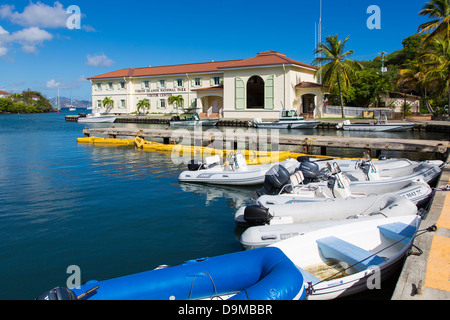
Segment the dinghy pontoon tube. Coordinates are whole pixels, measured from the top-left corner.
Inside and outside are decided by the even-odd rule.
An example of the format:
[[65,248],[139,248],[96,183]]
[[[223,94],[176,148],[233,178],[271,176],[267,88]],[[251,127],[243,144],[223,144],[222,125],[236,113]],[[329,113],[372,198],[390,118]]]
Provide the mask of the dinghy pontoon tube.
[[272,167],[282,165],[289,173],[293,173],[299,166],[298,160],[289,158],[281,162],[256,165],[248,165],[244,157],[240,152],[236,152],[230,159],[227,164],[220,164],[220,156],[215,156],[206,158],[204,163],[194,161],[188,164],[188,171],[183,171],[178,178],[180,182],[203,183],[225,185],[254,185],[263,184],[267,171],[271,169]]
[[[181,300],[198,299],[229,298],[233,300],[295,300],[304,299],[305,295],[303,277],[300,271],[286,256],[279,248],[261,248],[255,250],[239,252],[210,258],[206,258],[188,261],[180,265],[162,268],[140,273],[103,281],[90,281],[77,289],[56,288],[40,296],[37,300],[45,300],[63,298],[71,300],[98,286],[94,291],[83,298],[94,300],[162,300],[171,299]],[[63,291],[63,295],[55,296],[55,290]]]

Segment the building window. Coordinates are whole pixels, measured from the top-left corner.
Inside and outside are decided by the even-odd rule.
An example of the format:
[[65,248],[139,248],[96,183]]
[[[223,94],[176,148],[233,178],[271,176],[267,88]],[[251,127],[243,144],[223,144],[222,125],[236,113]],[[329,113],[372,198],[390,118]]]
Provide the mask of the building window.
[[161,99],[159,100],[158,101],[158,105],[159,109],[166,109],[166,101],[165,99]]
[[220,85],[221,83],[220,78],[221,80],[221,78],[217,76],[218,77],[214,77],[213,79],[215,87],[216,86]]
[[183,84],[183,79],[176,79],[176,83],[177,87],[183,87],[184,83]]
[[102,106],[102,100],[97,100],[97,108],[101,108]]
[[101,83],[96,83],[96,89],[97,91],[101,91],[102,90]]
[[109,90],[113,90],[113,82],[108,82],[108,86]]
[[159,87],[161,88],[165,88],[165,81],[166,80],[162,79],[160,80],[159,81]]
[[150,88],[150,82],[147,80],[143,82],[143,87],[146,88]]
[[195,78],[194,81],[194,86],[201,86],[201,78]]
[[120,89],[124,90],[126,88],[126,84],[125,81],[121,81],[120,84]]
[[120,107],[122,108],[126,108],[126,101],[124,100],[120,100]]

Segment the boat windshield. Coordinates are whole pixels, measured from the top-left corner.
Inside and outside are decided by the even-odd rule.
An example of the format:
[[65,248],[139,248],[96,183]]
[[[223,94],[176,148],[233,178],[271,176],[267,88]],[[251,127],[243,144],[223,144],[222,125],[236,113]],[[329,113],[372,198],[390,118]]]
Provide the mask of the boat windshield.
[[294,110],[285,110],[287,111],[282,111],[281,117],[286,118],[293,118],[298,117],[298,115],[296,111]]

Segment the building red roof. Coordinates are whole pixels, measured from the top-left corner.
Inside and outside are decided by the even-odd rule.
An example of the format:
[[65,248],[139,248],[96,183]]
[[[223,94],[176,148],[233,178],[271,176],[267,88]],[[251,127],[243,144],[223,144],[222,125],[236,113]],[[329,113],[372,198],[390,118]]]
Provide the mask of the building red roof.
[[274,51],[267,51],[256,54],[258,55],[252,58],[246,59],[211,62],[187,64],[139,68],[133,68],[123,69],[88,78],[88,80],[116,78],[141,77],[148,76],[187,74],[215,72],[220,72],[220,69],[258,66],[290,64],[316,69],[315,67],[302,63],[286,57],[284,54]]
[[308,82],[301,82],[294,87],[298,89],[311,88],[318,88],[322,87],[322,85],[318,83]]
[[0,94],[2,95],[6,95],[4,94],[9,95],[9,93],[4,91],[0,90]]

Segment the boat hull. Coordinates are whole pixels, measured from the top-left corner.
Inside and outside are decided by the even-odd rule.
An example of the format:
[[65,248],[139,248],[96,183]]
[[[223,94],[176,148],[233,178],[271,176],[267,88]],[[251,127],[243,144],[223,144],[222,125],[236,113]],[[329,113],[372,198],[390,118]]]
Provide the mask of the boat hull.
[[402,132],[407,131],[415,127],[413,123],[402,123],[400,124],[372,124],[374,125],[366,124],[357,124],[343,125],[343,130],[346,131],[359,131],[382,132]]
[[82,117],[78,118],[78,122],[81,123],[114,123],[117,117],[115,116],[95,116],[89,117]]
[[218,122],[220,120],[216,119],[210,119],[206,120],[196,120],[176,121],[170,121],[170,125],[173,126],[215,126]]
[[[78,288],[71,289],[76,298],[92,289],[93,291],[83,298],[87,300],[189,300],[212,299],[249,300],[304,300],[305,292],[302,274],[279,248],[262,248],[261,250],[243,251],[210,258],[191,260],[175,266],[162,266],[156,269],[113,279],[101,281],[90,281]],[[49,295],[43,294],[38,300],[48,299]]]
[[288,121],[270,122],[266,122],[256,123],[254,124],[256,128],[273,129],[313,129],[317,127],[320,123],[320,121],[310,121],[304,120],[306,121]]
[[298,162],[293,159],[289,159],[279,163],[256,165],[249,165],[245,171],[228,171],[212,169],[192,171],[184,171],[179,176],[179,182],[202,183],[222,185],[259,185],[264,183],[266,173],[274,166],[279,164],[283,166],[292,174],[298,166]]
[[[371,289],[375,282],[381,283],[392,275],[401,264],[411,246],[421,221],[420,217],[416,215],[359,222],[352,224],[338,226],[311,232],[279,242],[271,246],[279,248],[290,258],[297,267],[301,269],[305,280],[308,285],[306,300],[328,300],[356,294]],[[323,275],[316,279],[318,269],[310,267],[320,265],[324,266],[336,262],[343,267],[339,270],[344,271],[339,278],[331,279],[329,275]],[[327,237],[337,238],[337,242],[332,242],[331,254],[325,251],[321,244]],[[372,254],[371,259],[363,264],[358,262],[365,262],[356,251],[363,252],[363,255]],[[349,264],[348,257],[353,255],[357,256],[358,266],[353,268],[357,264]],[[340,255],[339,249],[345,248],[347,243],[348,255]],[[337,255],[333,255],[333,249]],[[340,244],[344,242],[344,247]]]

